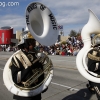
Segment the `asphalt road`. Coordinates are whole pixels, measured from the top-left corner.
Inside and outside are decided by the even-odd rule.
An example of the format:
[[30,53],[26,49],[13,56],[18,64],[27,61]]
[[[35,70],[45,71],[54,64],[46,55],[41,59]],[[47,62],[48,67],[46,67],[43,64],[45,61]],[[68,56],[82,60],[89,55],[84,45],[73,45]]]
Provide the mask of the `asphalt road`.
[[[76,61],[76,57],[70,56],[66,57],[68,56],[49,56],[51,59],[53,63],[54,67],[54,75],[50,85],[49,86],[48,91],[42,94],[42,100],[97,100],[96,95],[92,95],[88,90],[86,87],[87,82],[88,83],[87,79],[86,79],[82,76],[81,75],[78,71],[77,69],[75,59]],[[12,93],[9,92],[6,88],[3,82],[3,77],[2,79],[3,71],[4,66],[8,59],[13,53],[14,52],[0,52],[0,100],[13,100],[12,97],[13,96]]]

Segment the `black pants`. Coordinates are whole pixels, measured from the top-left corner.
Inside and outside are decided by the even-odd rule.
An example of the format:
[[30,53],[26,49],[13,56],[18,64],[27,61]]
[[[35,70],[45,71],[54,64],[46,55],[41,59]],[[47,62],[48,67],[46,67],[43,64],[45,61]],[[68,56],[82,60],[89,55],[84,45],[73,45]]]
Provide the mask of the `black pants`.
[[13,95],[13,99],[18,100],[41,100],[41,94],[38,94],[38,95],[31,97],[23,97],[15,95]]
[[95,92],[98,99],[99,100],[100,100],[100,83],[96,83],[92,82],[89,81],[89,84],[93,87]]

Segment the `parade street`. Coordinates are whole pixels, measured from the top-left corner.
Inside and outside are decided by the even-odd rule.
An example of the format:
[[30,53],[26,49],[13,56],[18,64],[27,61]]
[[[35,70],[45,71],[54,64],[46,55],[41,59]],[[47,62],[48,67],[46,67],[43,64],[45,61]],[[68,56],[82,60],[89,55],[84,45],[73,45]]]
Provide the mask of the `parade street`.
[[[76,57],[74,56],[59,56],[55,55],[57,56],[50,55],[49,57],[50,57],[53,63],[54,67],[54,75],[50,85],[49,86],[48,90],[44,93],[42,95],[42,100],[97,100],[95,93],[93,96],[91,93],[90,93],[86,87],[86,85],[88,82],[88,80],[83,77],[78,71],[76,65]],[[5,64],[10,56],[14,53],[12,52],[0,52],[0,100],[13,100],[13,94],[8,91],[3,82],[3,69],[5,65]]]

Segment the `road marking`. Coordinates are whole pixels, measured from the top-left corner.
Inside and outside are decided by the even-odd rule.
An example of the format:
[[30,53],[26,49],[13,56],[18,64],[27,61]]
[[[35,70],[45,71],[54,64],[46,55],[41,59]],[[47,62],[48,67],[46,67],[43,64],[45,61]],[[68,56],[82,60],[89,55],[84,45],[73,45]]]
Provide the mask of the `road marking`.
[[72,91],[75,90],[75,91],[79,91],[79,89],[74,88],[64,85],[52,82],[50,83],[56,85],[63,87],[65,87]]
[[[76,90],[74,91],[79,91],[79,89],[74,88],[64,85],[52,82],[50,83],[56,85],[63,87],[66,87],[67,88],[71,91]],[[0,68],[0,70],[5,70],[1,68]]]

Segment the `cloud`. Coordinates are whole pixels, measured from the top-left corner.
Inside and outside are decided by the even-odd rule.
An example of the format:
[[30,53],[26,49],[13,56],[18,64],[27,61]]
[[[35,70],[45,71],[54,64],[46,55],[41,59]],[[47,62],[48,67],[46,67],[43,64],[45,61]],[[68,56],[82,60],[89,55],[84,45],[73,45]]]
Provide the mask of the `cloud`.
[[[100,1],[98,0],[93,1],[89,0],[77,0],[77,3],[76,0],[63,0],[61,1],[56,4],[55,3],[56,10],[57,14],[56,12],[56,17],[59,24],[61,24],[65,27],[64,30],[65,35],[69,34],[71,30],[75,30],[78,31],[83,28],[83,26],[87,23],[89,16],[88,8],[89,9],[93,10],[93,11],[99,18],[100,16],[99,9]],[[62,2],[65,1],[67,2]]]
[[0,27],[7,26],[9,26],[14,28],[14,32],[17,30],[22,30],[20,29],[25,28],[25,18],[23,16],[17,15],[7,15],[3,16],[0,16],[0,24],[1,22]]
[[[99,12],[100,4],[100,0],[92,0],[94,1],[88,0],[77,0],[77,3],[76,0],[58,0],[60,1],[56,0],[37,0],[37,2],[43,3],[45,5],[51,10],[55,17],[58,23],[59,24],[63,25],[64,29],[63,30],[66,36],[67,35],[69,34],[71,30],[75,30],[78,31],[83,28],[84,25],[88,22],[89,14],[88,9],[90,9],[95,13],[98,18],[100,18],[100,10]],[[15,32],[17,30],[21,30],[24,26],[24,29],[26,25],[25,20],[25,16],[24,18],[20,11],[17,10],[17,7],[16,8],[15,6],[14,11],[10,7],[9,9],[5,8],[5,12],[7,11],[9,13],[7,13],[3,16],[2,14],[0,17],[0,23],[1,21],[0,27],[5,26],[5,25],[14,27]],[[18,6],[19,9],[22,10],[23,14],[24,14],[25,10],[24,8],[26,8],[26,4],[28,5],[30,3],[34,1],[35,0],[25,0],[24,2],[20,0],[18,0],[18,1],[20,5],[21,6]],[[0,9],[0,13],[3,9],[4,11],[4,8],[2,9]],[[11,13],[13,12],[14,14]],[[25,2],[25,6],[24,4]],[[19,12],[21,13],[18,13]]]

